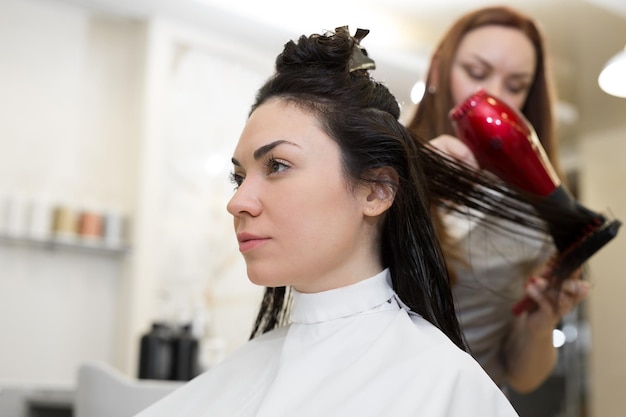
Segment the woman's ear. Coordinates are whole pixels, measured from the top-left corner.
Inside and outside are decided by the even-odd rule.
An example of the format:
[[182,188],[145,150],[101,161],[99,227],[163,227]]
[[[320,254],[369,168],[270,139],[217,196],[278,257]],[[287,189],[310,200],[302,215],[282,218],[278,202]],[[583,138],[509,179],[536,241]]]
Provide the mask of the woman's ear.
[[389,167],[383,167],[372,170],[370,177],[373,181],[363,186],[362,197],[363,213],[367,216],[374,217],[382,214],[391,207],[395,198],[396,190],[398,185],[399,179],[396,171]]

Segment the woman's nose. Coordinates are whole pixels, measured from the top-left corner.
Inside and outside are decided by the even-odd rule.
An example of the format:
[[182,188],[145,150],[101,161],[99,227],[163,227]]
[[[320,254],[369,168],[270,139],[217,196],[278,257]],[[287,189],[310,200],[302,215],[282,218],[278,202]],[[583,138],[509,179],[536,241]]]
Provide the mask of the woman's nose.
[[259,186],[254,184],[254,182],[250,179],[245,179],[237,189],[227,205],[227,211],[236,218],[246,214],[253,217],[258,216],[262,211],[262,206],[259,197]]

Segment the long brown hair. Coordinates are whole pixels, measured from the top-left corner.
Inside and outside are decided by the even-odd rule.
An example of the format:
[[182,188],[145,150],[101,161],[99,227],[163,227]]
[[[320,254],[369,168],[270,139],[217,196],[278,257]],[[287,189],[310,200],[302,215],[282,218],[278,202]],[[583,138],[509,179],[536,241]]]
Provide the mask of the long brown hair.
[[[542,33],[533,19],[514,9],[503,6],[478,9],[463,16],[450,27],[435,49],[425,84],[429,86],[436,80],[436,92],[425,94],[408,126],[416,134],[426,141],[443,134],[455,135],[447,114],[454,106],[450,83],[451,68],[459,45],[466,34],[475,29],[491,25],[498,25],[518,29],[530,40],[534,47],[536,55],[536,67],[535,76],[523,107],[522,112],[535,129],[548,156],[558,172],[556,157],[556,142],[553,112],[553,89],[546,58],[546,50]],[[431,64],[436,61],[436,65]]]
[[[546,56],[546,49],[541,31],[533,19],[514,9],[504,6],[496,6],[478,9],[462,16],[446,32],[435,49],[425,84],[436,88],[434,92],[427,91],[418,106],[415,114],[407,126],[420,140],[428,141],[442,134],[455,135],[454,130],[448,116],[449,112],[455,105],[451,89],[451,69],[459,45],[467,33],[478,28],[493,25],[502,26],[519,30],[529,39],[535,49],[536,59],[535,76],[521,111],[534,128],[556,172],[563,178],[556,155],[557,147],[553,111],[553,98],[554,94]],[[466,262],[459,248],[453,243],[444,226],[437,208],[432,207],[433,219],[439,235],[444,253],[447,261]],[[452,282],[456,281],[456,275],[453,269],[448,268]]]

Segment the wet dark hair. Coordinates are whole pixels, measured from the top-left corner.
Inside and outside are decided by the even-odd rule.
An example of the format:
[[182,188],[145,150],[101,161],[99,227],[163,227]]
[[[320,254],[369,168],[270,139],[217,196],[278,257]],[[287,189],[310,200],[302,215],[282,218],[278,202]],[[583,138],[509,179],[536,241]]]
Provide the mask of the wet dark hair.
[[[377,181],[369,175],[375,168],[390,167],[398,174],[398,184],[389,184],[396,192],[394,201],[384,217],[381,232],[380,254],[384,266],[390,269],[393,289],[405,304],[440,329],[460,348],[464,345],[456,315],[446,266],[431,214],[431,204],[444,205],[453,208],[462,205],[502,217],[532,224],[537,228],[543,227],[539,221],[519,208],[515,198],[507,198],[511,193],[496,180],[451,161],[418,140],[398,121],[400,113],[396,99],[384,85],[372,79],[366,69],[351,70],[352,56],[359,48],[358,41],[345,31],[321,35],[301,36],[297,42],[289,41],[276,60],[276,72],[259,90],[251,112],[270,99],[277,98],[299,106],[315,115],[323,129],[340,146],[345,178],[353,184]],[[251,337],[255,337],[287,322],[290,304],[287,287],[275,287],[266,289]]]

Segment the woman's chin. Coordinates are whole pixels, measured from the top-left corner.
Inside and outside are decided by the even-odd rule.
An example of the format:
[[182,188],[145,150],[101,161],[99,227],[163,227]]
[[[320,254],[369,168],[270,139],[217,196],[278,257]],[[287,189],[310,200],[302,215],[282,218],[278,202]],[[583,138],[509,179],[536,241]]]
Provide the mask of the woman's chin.
[[248,267],[247,272],[248,278],[250,282],[256,285],[268,287],[277,287],[284,286],[288,285],[283,280],[279,279],[276,273],[266,270],[259,270],[259,268],[254,268]]

